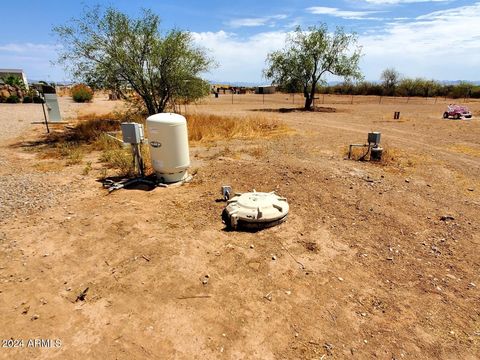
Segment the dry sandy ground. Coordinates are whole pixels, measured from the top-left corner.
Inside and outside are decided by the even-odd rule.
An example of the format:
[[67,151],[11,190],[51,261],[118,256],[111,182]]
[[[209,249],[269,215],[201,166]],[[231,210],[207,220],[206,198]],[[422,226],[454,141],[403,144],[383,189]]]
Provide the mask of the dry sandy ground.
[[[480,357],[479,247],[480,173],[480,121],[441,121],[445,101],[396,99],[354,98],[326,97],[324,106],[336,106],[337,113],[281,113],[265,110],[291,106],[292,98],[285,95],[268,96],[264,104],[260,95],[237,95],[232,106],[230,96],[221,96],[186,110],[221,114],[264,115],[285,121],[296,133],[277,139],[228,142],[191,147],[192,160],[198,172],[192,183],[181,187],[149,191],[123,190],[107,195],[96,180],[101,166],[92,158],[94,170],[88,175],[81,175],[85,164],[67,167],[60,161],[44,160],[18,143],[41,137],[42,127],[27,126],[30,107],[0,105],[1,128],[23,120],[16,140],[13,133],[0,141],[5,162],[0,171],[2,177],[43,175],[50,186],[61,189],[51,202],[6,213],[0,225],[0,339],[24,339],[24,348],[0,348],[0,358],[79,359],[423,359],[476,359]],[[235,191],[275,191],[289,199],[291,210],[287,223],[258,233],[224,232],[220,217],[224,204],[218,200],[220,185],[231,184]],[[382,142],[399,156],[388,166],[343,160],[345,145],[364,141],[369,130],[382,131]],[[60,347],[40,348],[26,347],[28,339],[59,339]],[[96,101],[87,111],[109,111],[118,104]],[[75,113],[74,103],[62,98],[61,109]],[[80,292],[89,287],[84,301],[75,301]],[[401,111],[401,121],[391,119],[395,110]],[[480,116],[480,103],[468,104]],[[203,276],[209,275],[209,283],[202,284]],[[446,214],[454,220],[440,220]],[[25,116],[13,115],[25,110]]]

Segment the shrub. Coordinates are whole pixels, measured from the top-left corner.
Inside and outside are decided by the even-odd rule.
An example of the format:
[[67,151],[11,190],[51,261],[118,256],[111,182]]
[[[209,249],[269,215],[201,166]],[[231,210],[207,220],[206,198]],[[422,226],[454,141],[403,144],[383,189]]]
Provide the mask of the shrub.
[[10,95],[6,100],[7,103],[19,103],[20,101],[19,97],[16,95]]
[[40,104],[45,102],[42,97],[38,96],[33,96],[33,103]]
[[23,99],[23,103],[33,103],[33,98],[29,96],[25,96]]
[[91,88],[84,84],[79,84],[72,87],[71,91],[73,100],[80,103],[87,102],[91,101],[93,97],[93,91]]

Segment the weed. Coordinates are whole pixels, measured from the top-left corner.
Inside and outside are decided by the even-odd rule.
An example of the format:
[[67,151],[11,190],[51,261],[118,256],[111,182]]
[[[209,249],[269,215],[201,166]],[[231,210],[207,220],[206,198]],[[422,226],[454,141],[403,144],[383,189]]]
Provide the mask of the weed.
[[88,161],[82,172],[82,175],[88,175],[92,169],[92,162],[90,161]]
[[99,160],[104,163],[105,163],[108,168],[112,168],[116,170],[119,176],[132,176],[135,172],[132,155],[130,150],[121,148],[114,148],[110,149],[104,150]]

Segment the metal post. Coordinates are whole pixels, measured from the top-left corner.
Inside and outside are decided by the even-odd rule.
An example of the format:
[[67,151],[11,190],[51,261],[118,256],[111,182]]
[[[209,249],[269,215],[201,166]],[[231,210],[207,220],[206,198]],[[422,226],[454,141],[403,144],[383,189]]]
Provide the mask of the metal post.
[[42,107],[44,115],[46,130],[47,128],[47,133],[51,132],[49,130],[48,122],[45,109],[44,103],[42,100]]

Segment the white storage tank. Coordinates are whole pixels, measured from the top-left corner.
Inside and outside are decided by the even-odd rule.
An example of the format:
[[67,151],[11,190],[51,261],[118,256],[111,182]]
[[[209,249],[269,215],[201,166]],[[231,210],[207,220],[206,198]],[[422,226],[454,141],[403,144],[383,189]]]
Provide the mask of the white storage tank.
[[147,127],[148,139],[153,167],[157,175],[157,177],[166,183],[171,183],[181,181],[188,177],[187,170],[190,164],[187,125],[186,120],[182,115],[171,113],[159,113],[151,116],[147,118]]

